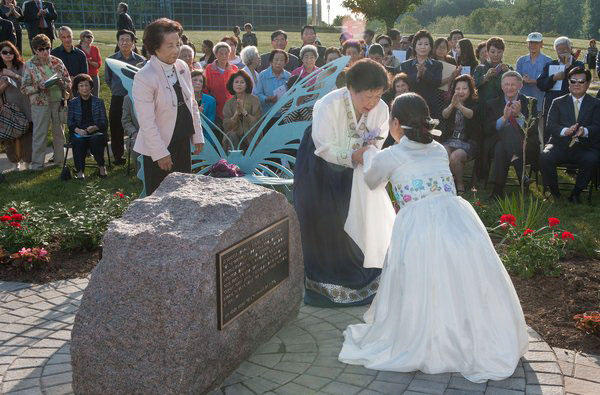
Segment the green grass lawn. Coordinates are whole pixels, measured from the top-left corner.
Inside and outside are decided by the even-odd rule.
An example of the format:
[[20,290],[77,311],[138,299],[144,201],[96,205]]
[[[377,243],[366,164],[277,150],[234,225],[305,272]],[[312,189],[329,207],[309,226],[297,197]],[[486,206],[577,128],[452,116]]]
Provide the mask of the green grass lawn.
[[[99,179],[95,169],[85,169],[88,179],[84,182],[73,180],[65,182],[59,180],[60,169],[56,167],[47,169],[40,173],[26,172],[6,174],[7,182],[0,184],[0,208],[12,201],[26,200],[46,208],[56,202],[76,205],[79,192],[86,183],[97,181],[100,186],[112,192],[120,191],[135,197],[141,189],[141,184],[132,171],[128,177],[123,166],[113,166],[107,179]],[[574,206],[563,201],[553,204],[549,214],[561,218],[565,227],[581,235],[587,242],[592,250],[600,248],[600,191],[596,191],[592,205]],[[505,55],[505,61],[514,65],[518,57],[528,52],[524,36],[504,36],[508,46]],[[100,49],[104,59],[115,51],[115,31],[94,31],[96,44]],[[199,49],[203,39],[210,39],[215,43],[230,32],[216,31],[192,31],[186,33]],[[270,32],[257,32],[260,54],[270,50]],[[320,33],[319,38],[324,46],[338,46],[338,33]],[[300,32],[289,32],[289,47],[301,45]],[[545,53],[551,57],[556,57],[552,48],[554,37],[547,37]],[[110,92],[104,84],[101,89],[101,97],[108,107],[110,100]],[[576,48],[587,49],[587,40],[574,40]],[[476,43],[488,37],[487,36],[467,35]],[[26,43],[24,57],[27,59],[31,57],[31,53]],[[478,194],[482,198],[488,195],[490,191],[483,191]],[[99,72],[103,82],[104,64]],[[534,193],[541,197],[541,192],[538,188]],[[79,31],[74,31],[74,36],[79,37]],[[23,41],[27,43],[25,36]]]

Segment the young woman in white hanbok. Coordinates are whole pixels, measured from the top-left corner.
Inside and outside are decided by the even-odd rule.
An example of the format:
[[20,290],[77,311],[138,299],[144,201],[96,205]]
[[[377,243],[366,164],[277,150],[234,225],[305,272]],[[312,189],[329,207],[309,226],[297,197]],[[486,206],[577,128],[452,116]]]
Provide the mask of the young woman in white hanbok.
[[418,94],[408,93],[400,96],[394,101],[390,118],[390,133],[399,143],[381,151],[369,149],[363,155],[365,181],[371,189],[391,181],[396,198],[401,208],[396,218],[378,292],[372,305],[365,315],[365,324],[350,325],[344,332],[345,340],[338,359],[344,363],[362,365],[371,369],[404,372],[419,370],[428,374],[459,372],[472,383],[504,379],[512,375],[520,358],[528,350],[528,337],[525,322],[518,298],[511,281],[491,242],[485,227],[469,203],[457,196],[446,151],[443,146],[432,139],[434,125],[425,102]]

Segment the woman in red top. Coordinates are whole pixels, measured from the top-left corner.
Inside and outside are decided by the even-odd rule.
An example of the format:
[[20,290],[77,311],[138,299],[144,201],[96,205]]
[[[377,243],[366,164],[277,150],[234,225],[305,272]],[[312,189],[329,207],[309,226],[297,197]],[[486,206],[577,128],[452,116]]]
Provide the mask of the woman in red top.
[[92,78],[93,82],[92,95],[98,97],[99,97],[100,83],[98,73],[102,63],[99,48],[96,46],[92,45],[94,38],[92,32],[89,30],[83,30],[80,34],[80,43],[78,47],[80,49],[84,52],[87,58],[88,66],[88,73]]
[[229,54],[231,50],[230,46],[224,42],[220,42],[215,45],[213,51],[216,57],[214,62],[206,66],[204,74],[206,78],[204,93],[209,94],[215,98],[217,103],[217,124],[221,127],[223,118],[223,108],[226,102],[233,97],[226,88],[227,83],[231,75],[237,72],[238,68],[228,62]]

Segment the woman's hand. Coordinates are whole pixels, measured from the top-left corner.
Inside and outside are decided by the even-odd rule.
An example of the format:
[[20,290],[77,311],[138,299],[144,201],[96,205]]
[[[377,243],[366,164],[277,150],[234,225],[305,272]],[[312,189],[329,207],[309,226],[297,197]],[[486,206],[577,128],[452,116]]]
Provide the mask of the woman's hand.
[[167,156],[162,158],[157,161],[158,167],[164,171],[169,172],[172,170],[173,163],[170,155]]
[[200,153],[203,149],[204,145],[204,143],[196,143],[195,145],[194,143],[195,149],[193,152],[194,155],[196,155]]
[[460,106],[461,102],[457,94],[456,93],[452,96],[451,103],[452,107],[457,108]]
[[75,128],[75,133],[76,133],[81,136],[86,136],[88,134],[87,130],[86,130],[79,128]]
[[89,60],[88,61],[89,65],[95,68],[98,68],[99,66],[100,65],[96,62]]
[[359,164],[363,165],[363,158],[364,152],[368,150],[370,148],[370,144],[365,146],[353,152],[351,158],[353,163]]

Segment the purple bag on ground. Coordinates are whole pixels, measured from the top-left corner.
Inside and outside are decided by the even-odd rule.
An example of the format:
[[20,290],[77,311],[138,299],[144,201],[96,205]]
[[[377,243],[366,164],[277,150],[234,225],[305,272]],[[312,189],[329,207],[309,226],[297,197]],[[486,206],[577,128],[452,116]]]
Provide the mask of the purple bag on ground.
[[240,177],[244,176],[244,174],[237,165],[233,164],[229,164],[225,159],[221,159],[211,166],[206,174],[217,178],[221,178]]

